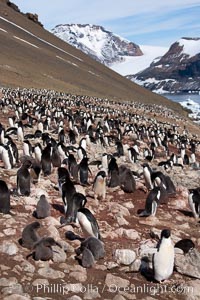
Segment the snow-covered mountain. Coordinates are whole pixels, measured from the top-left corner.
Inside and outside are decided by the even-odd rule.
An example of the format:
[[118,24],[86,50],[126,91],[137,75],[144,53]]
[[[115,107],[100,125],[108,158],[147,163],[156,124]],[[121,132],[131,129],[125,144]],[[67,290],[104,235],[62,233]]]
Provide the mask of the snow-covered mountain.
[[124,76],[131,74],[135,74],[149,67],[152,62],[159,59],[167,52],[168,48],[166,47],[155,46],[147,45],[139,45],[141,50],[142,50],[143,55],[139,56],[132,57],[130,56],[126,56],[124,57],[124,61],[115,63],[110,66],[111,69]]
[[187,92],[191,91],[200,92],[200,38],[182,38],[176,42],[172,44],[168,51],[158,60],[153,61],[150,66],[146,69],[136,74],[130,75],[126,77],[131,80],[153,91],[162,93],[165,92]]
[[105,30],[102,26],[85,24],[84,25],[78,24],[67,24],[63,25],[58,25],[50,31],[55,35],[73,46],[81,50],[96,60],[108,66],[112,65],[113,63],[125,61],[125,57],[132,57],[139,56],[143,55],[143,54],[139,46],[134,43],[127,40],[109,31]]

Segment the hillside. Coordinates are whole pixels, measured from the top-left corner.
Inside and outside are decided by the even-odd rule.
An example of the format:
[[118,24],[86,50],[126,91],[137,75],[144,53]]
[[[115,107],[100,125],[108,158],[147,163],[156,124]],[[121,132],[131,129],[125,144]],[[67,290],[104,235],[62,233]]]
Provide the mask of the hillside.
[[7,1],[0,0],[0,35],[1,39],[0,74],[0,84],[4,86],[10,86],[31,87],[53,89],[60,91],[66,91],[72,93],[120,100],[137,101],[145,103],[152,103],[166,105],[183,113],[183,111],[179,104],[174,103],[158,95],[154,94],[124,78],[103,65],[95,61],[83,53],[64,42],[43,28],[40,24],[33,22],[29,17],[18,12],[18,11],[7,5]]

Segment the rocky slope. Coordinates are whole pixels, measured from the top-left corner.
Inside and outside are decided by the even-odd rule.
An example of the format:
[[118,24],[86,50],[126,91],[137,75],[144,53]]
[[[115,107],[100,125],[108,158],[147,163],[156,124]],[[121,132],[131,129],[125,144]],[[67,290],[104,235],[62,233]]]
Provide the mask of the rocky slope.
[[[188,205],[188,188],[195,188],[199,186],[200,170],[192,165],[184,165],[183,169],[179,167],[174,167],[166,172],[157,164],[161,161],[166,160],[166,153],[161,145],[157,147],[155,157],[149,164],[153,168],[169,175],[174,182],[177,192],[175,196],[169,198],[168,202],[159,206],[155,217],[142,218],[138,216],[138,212],[144,209],[146,197],[148,193],[142,173],[142,164],[147,161],[143,155],[143,151],[146,147],[150,148],[152,140],[162,137],[163,132],[168,131],[169,155],[173,153],[178,154],[178,145],[175,138],[185,140],[186,152],[190,156],[190,141],[196,141],[196,157],[198,165],[200,160],[200,142],[196,137],[194,124],[176,114],[171,110],[165,107],[146,105],[135,103],[131,104],[122,104],[104,99],[55,93],[55,91],[37,90],[4,90],[0,98],[1,110],[0,114],[2,127],[6,130],[10,127],[8,117],[16,116],[14,127],[22,120],[24,135],[35,133],[41,123],[45,124],[48,116],[49,127],[43,131],[49,134],[58,143],[58,132],[62,125],[66,136],[65,146],[70,146],[68,138],[70,126],[77,126],[79,133],[73,146],[78,147],[80,139],[87,136],[83,120],[87,117],[91,117],[93,133],[98,132],[98,128],[101,124],[104,136],[119,137],[119,131],[122,135],[120,139],[124,149],[124,155],[116,158],[119,165],[125,165],[135,172],[136,188],[132,193],[125,193],[120,186],[113,188],[107,186],[105,199],[94,199],[93,182],[98,170],[98,165],[92,162],[101,161],[103,153],[116,153],[116,146],[114,142],[102,145],[99,140],[87,142],[87,154],[89,158],[91,172],[88,185],[81,185],[79,181],[76,182],[76,190],[86,195],[88,201],[86,206],[93,214],[98,222],[106,253],[104,258],[96,261],[92,268],[83,268],[77,259],[75,251],[80,245],[80,240],[71,241],[67,239],[66,232],[71,231],[80,236],[84,236],[82,229],[70,225],[60,228],[60,217],[64,215],[63,206],[60,192],[55,189],[57,185],[57,167],[53,168],[51,174],[46,178],[42,172],[38,183],[31,183],[31,192],[30,196],[11,195],[11,215],[0,214],[0,277],[1,299],[10,300],[68,299],[72,300],[93,299],[111,299],[115,300],[134,299],[141,299],[146,300],[159,299],[195,300],[199,299],[200,265],[200,248],[199,223],[193,217]],[[195,244],[195,249],[191,254],[183,255],[180,250],[176,255],[175,267],[173,274],[167,282],[160,284],[149,278],[152,262],[152,254],[155,249],[161,231],[164,227],[171,229],[174,244],[182,238],[190,238]],[[46,261],[36,261],[30,254],[31,250],[22,247],[19,242],[24,227],[35,221],[39,221],[40,225],[38,233],[42,237],[46,236],[53,237],[62,247],[53,246],[53,259]],[[19,162],[11,169],[5,169],[4,163],[0,160],[0,173],[1,179],[5,180],[11,190],[16,189],[17,179],[17,171],[24,157],[23,142],[12,130],[7,132],[15,143],[19,152]],[[34,213],[40,194],[45,194],[47,199],[51,206],[51,216],[41,220],[35,219]],[[138,147],[139,155],[136,163],[132,163],[127,152],[127,148],[134,145]],[[32,139],[30,135],[29,141],[33,146],[39,142],[45,148],[40,137]],[[34,123],[28,123],[32,116]],[[21,109],[26,107],[26,115]],[[78,161],[77,153],[73,153]],[[110,133],[105,130],[109,127]]]
[[171,45],[171,46],[166,54],[161,57],[161,59],[154,61],[150,66],[150,67],[142,71],[135,75],[130,75],[126,77],[131,80],[153,91],[162,93],[163,92],[187,92],[191,91],[200,92],[200,38],[183,38]]
[[111,32],[106,30],[102,26],[86,24],[66,24],[62,25],[58,25],[50,31],[55,35],[71,45],[82,51],[94,59],[108,66],[114,63],[123,61],[123,57],[128,56],[139,56],[143,54],[141,50],[138,45],[123,38]]

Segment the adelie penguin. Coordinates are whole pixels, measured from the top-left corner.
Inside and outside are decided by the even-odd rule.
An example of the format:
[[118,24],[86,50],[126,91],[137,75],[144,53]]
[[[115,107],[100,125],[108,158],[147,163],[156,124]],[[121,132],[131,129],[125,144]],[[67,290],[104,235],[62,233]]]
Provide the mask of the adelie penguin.
[[187,254],[190,250],[195,248],[195,246],[194,242],[190,239],[182,239],[178,241],[174,246],[174,248],[178,248],[182,250],[184,254]]
[[61,218],[61,224],[77,223],[77,213],[80,208],[84,207],[87,202],[87,200],[85,196],[83,194],[75,192],[71,198],[67,201],[67,209],[65,213],[65,217]]
[[71,200],[76,192],[75,186],[74,185],[70,178],[70,177],[69,173],[67,169],[63,167],[59,167],[57,171],[58,175],[58,181],[59,189],[61,193],[64,206],[64,211],[66,214],[68,207],[68,203],[71,203]]
[[85,237],[86,238],[90,236],[96,237],[97,239],[101,239],[101,237],[98,224],[94,216],[90,211],[90,210],[84,207],[83,207],[79,209],[77,213],[77,218],[83,232]]
[[22,164],[22,165],[20,169],[18,169],[17,174],[17,191],[18,195],[27,196],[31,195],[30,194],[31,180],[30,171],[29,173],[29,168],[30,168],[32,164],[31,161],[27,160]]
[[86,157],[84,157],[81,161],[79,165],[79,171],[80,183],[83,185],[88,185],[88,178],[90,170],[88,164],[88,158]]
[[67,208],[66,216],[63,218],[61,218],[61,223],[63,227],[67,224],[72,223],[79,223],[83,232],[85,238],[91,236],[101,239],[99,228],[98,224],[94,216],[89,209],[88,209],[84,207],[87,201],[86,197],[82,194],[80,193],[76,193],[71,200]]
[[188,202],[191,210],[195,219],[198,219],[200,216],[200,187],[199,187],[195,189],[189,189],[188,191],[189,193],[188,198]]
[[157,186],[162,185],[166,190],[169,195],[175,195],[176,193],[176,189],[174,184],[169,176],[163,174],[162,172],[158,171],[157,172],[153,172],[151,175],[151,181],[152,181],[154,186]]
[[42,150],[41,163],[42,169],[44,176],[45,177],[51,174],[52,166],[51,156],[52,152],[52,147],[51,143],[48,143],[46,147]]
[[0,150],[1,158],[4,164],[4,168],[10,170],[8,169],[12,169],[14,166],[14,161],[13,156],[10,149],[8,145],[2,145],[1,143],[0,148]]
[[78,173],[79,167],[73,154],[69,154],[68,159],[68,167],[71,177],[72,175],[73,180],[78,181]]
[[159,204],[161,204],[166,202],[168,198],[168,195],[166,191],[162,186],[157,186],[159,187],[154,187],[149,193],[146,199],[145,208],[145,209],[141,214],[140,212],[139,216],[151,216],[149,215],[155,216],[157,210],[157,206],[158,208]]
[[7,185],[5,181],[1,180],[0,181],[0,213],[7,214],[11,213],[10,212],[10,190],[9,190]]
[[115,158],[113,157],[112,157],[108,165],[108,173],[109,181],[108,186],[111,187],[116,187],[120,185],[119,172],[119,170],[117,162]]
[[97,200],[97,198],[103,198],[101,199],[105,200],[106,192],[106,172],[103,170],[102,170],[98,172],[94,180],[93,186],[94,196]]
[[170,230],[167,229],[163,229],[161,233],[161,237],[157,248],[157,252],[154,254],[153,259],[153,263],[154,279],[159,282],[166,280],[172,275],[174,266],[174,259],[175,255],[173,241],[172,243]]

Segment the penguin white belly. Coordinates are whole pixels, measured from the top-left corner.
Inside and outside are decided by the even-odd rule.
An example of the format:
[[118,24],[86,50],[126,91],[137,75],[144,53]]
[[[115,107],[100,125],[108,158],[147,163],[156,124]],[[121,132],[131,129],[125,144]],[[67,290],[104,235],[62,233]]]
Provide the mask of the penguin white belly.
[[30,156],[28,155],[30,155],[29,151],[29,147],[27,143],[24,143],[23,149],[24,155]]
[[91,224],[87,217],[85,216],[86,215],[80,212],[77,212],[77,218],[82,230],[85,237],[89,237],[91,236],[95,237],[94,233],[93,232]]
[[78,158],[80,161],[83,159],[83,154],[81,149],[80,148],[77,152]]
[[167,279],[171,276],[173,272],[174,262],[174,247],[171,241],[165,241],[165,242],[161,244],[159,251],[155,253],[154,258],[154,278],[158,281],[166,280]]
[[152,190],[153,186],[152,184],[150,172],[144,169],[144,176],[145,182],[148,188],[149,186]]
[[191,209],[193,214],[196,219],[200,218],[199,217],[199,215],[196,211],[195,206],[193,199],[193,193],[190,193],[188,199],[188,201],[190,208]]
[[131,151],[128,151],[128,157],[130,162],[133,163],[134,163],[133,159],[132,158]]
[[36,147],[34,152],[35,154],[35,159],[39,162],[41,162],[41,150]]
[[102,169],[103,167],[106,171],[106,173],[107,175],[108,165],[107,155],[103,156],[102,157]]
[[106,191],[106,185],[105,180],[101,177],[99,178],[97,178],[95,183],[94,184],[94,193],[95,193],[97,197],[103,197],[101,198],[105,199]]
[[17,134],[18,140],[22,142],[24,139],[23,131],[21,127],[20,126],[17,130]]
[[4,164],[5,169],[12,169],[12,168],[9,157],[8,152],[6,149],[3,149],[2,155],[2,159]]

